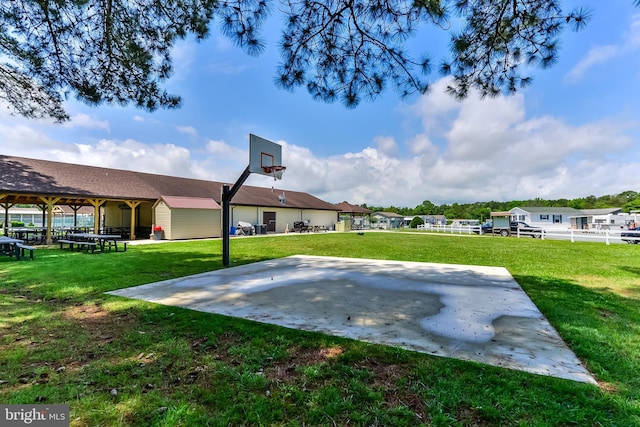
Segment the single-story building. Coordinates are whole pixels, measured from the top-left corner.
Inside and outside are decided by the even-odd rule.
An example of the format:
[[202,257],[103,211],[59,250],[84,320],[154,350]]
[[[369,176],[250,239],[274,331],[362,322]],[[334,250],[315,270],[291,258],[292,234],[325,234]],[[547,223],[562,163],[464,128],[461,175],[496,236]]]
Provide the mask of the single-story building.
[[376,222],[376,227],[380,229],[397,229],[401,227],[404,221],[405,217],[401,215],[394,212],[388,212],[380,211],[372,214],[372,222]]
[[176,196],[162,196],[152,205],[155,213],[154,236],[170,240],[187,239],[211,237],[221,237],[221,218],[222,210],[220,205],[211,198],[199,198]]
[[437,225],[438,226],[443,226],[447,224],[448,220],[445,215],[418,215],[424,220],[425,224]]
[[571,218],[579,214],[582,211],[569,207],[518,207],[510,209],[512,221],[522,221],[534,227],[540,227],[546,230],[554,230],[567,229],[571,228]]
[[625,228],[635,221],[632,214],[623,213],[621,208],[583,209],[580,210],[568,207],[517,207],[510,210],[512,220],[525,222],[532,226],[542,228],[546,230],[589,229]]
[[358,230],[363,229],[370,228],[371,218],[372,211],[361,206],[351,204],[344,200],[343,202],[335,204],[336,208],[340,209],[339,214],[339,219],[345,223],[350,224],[350,229]]
[[579,214],[571,217],[571,228],[578,229],[590,229],[601,230],[615,228],[626,228],[634,222],[634,216],[627,213],[623,213],[621,208],[603,208],[601,209],[582,209]]
[[[222,185],[233,185],[226,183],[145,173],[114,169],[0,155],[0,208],[4,209],[7,219],[9,209],[17,204],[32,204],[40,206],[46,212],[47,242],[52,243],[51,233],[55,206],[64,205],[76,209],[85,206],[93,207],[94,214],[94,232],[117,233],[131,239],[138,237],[149,238],[156,223],[163,222],[168,229],[167,238],[186,238],[222,236],[222,224],[217,211],[221,203]],[[335,226],[340,209],[307,193],[270,188],[242,186],[231,202],[231,225],[241,221],[264,226],[267,232],[283,232],[292,226],[294,221],[304,221],[330,229]],[[190,225],[178,224],[181,220],[189,221]]]

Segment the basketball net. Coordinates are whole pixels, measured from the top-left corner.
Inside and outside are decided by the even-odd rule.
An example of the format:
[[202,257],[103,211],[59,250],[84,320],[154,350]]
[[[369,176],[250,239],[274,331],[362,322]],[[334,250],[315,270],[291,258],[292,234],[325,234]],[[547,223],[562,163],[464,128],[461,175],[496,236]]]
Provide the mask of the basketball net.
[[262,168],[264,169],[265,173],[272,175],[274,178],[274,180],[281,180],[283,174],[287,167],[283,166],[266,166]]

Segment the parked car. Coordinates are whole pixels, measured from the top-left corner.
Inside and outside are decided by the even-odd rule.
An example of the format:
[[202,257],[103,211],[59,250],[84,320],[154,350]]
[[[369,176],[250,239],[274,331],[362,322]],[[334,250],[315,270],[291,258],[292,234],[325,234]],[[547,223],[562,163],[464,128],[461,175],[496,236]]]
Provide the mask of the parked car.
[[[496,229],[496,233],[506,237],[512,234],[517,235],[519,229],[521,235],[529,235],[534,238],[540,238],[542,235],[543,229],[539,227],[535,227],[521,221],[511,221],[509,229],[505,228]],[[493,222],[486,222],[479,227],[475,233],[479,233],[481,229],[481,234],[492,234],[494,230],[493,229]]]
[[630,244],[639,244],[640,242],[640,227],[636,227],[622,232],[621,235],[622,240]]
[[510,229],[512,234],[517,234],[519,230],[521,235],[529,235],[533,238],[541,238],[543,229],[539,227],[535,227],[521,221],[512,221],[510,224]]
[[477,228],[474,228],[473,231],[477,234],[483,234],[492,233],[493,229],[493,223],[489,221],[482,224]]

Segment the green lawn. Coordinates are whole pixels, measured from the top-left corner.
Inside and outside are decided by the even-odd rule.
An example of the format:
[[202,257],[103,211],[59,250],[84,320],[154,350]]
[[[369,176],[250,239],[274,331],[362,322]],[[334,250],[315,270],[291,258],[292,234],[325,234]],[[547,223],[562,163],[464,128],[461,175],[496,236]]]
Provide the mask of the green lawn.
[[88,254],[38,248],[35,261],[0,258],[0,403],[68,403],[71,409],[71,426],[199,426],[258,425],[317,426],[513,425],[548,426],[640,426],[640,245],[612,245],[531,239],[398,233],[328,234],[232,239],[231,258],[233,265],[298,254],[503,266],[507,268],[599,382],[600,387],[349,340],[105,295],[107,291],[221,268],[221,240],[130,246],[125,253]]

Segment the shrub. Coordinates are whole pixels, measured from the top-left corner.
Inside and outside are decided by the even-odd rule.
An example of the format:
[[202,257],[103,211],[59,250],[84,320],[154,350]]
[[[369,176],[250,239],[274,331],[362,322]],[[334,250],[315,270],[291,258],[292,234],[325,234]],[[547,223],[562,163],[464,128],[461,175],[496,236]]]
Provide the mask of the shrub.
[[418,225],[420,225],[424,224],[424,220],[418,216],[417,216],[413,218],[410,223],[410,228],[417,228]]

